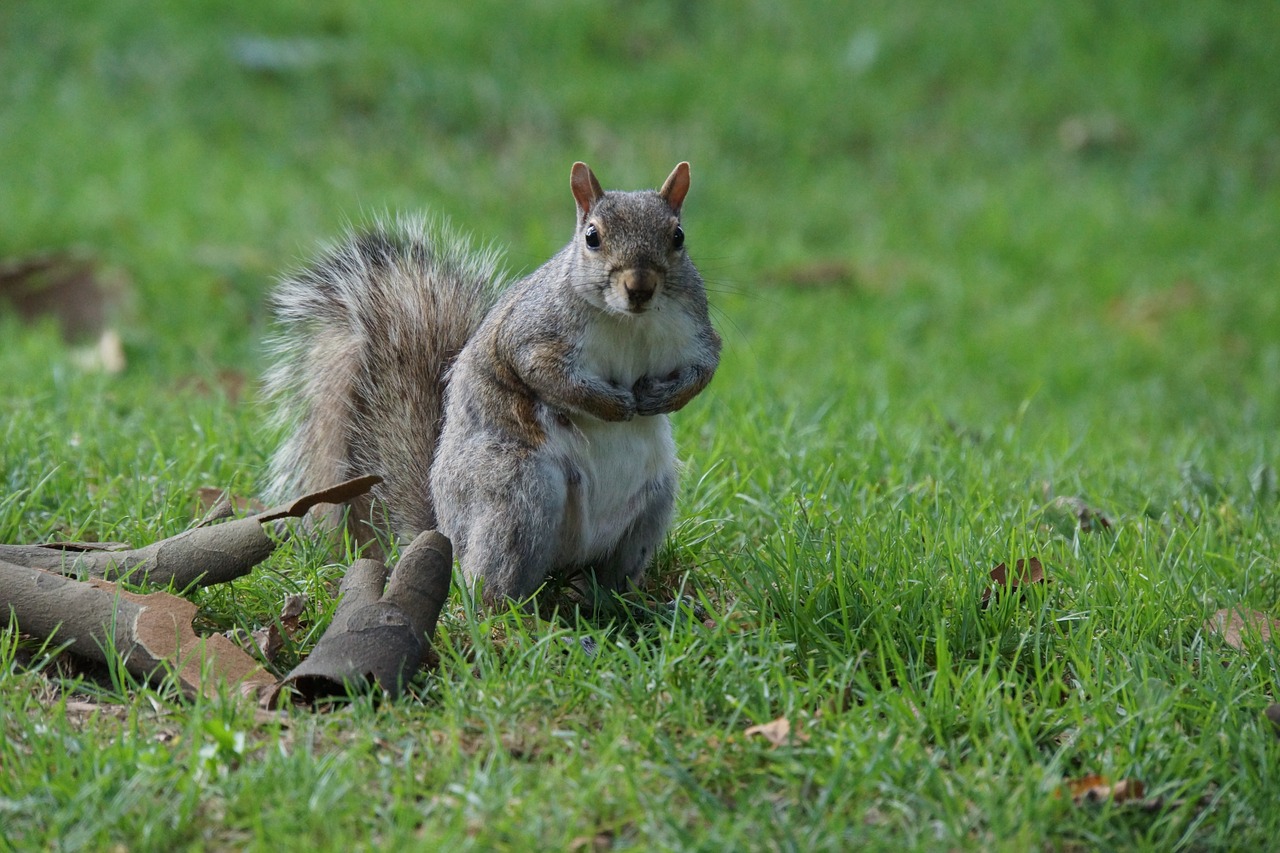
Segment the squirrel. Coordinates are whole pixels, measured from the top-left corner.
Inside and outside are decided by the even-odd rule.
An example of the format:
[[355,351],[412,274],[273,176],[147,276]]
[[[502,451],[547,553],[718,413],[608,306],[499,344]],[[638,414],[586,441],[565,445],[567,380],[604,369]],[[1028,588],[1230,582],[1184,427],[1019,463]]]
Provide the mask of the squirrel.
[[347,530],[367,554],[381,555],[387,531],[406,539],[433,527],[451,539],[464,579],[489,607],[528,599],[553,575],[586,580],[598,599],[638,583],[665,537],[674,512],[678,467],[669,417],[707,387],[718,365],[721,341],[710,321],[705,286],[687,251],[680,213],[691,182],[689,163],[679,163],[658,191],[605,192],[587,164],[576,162],[569,181],[578,212],[573,238],[562,250],[525,278],[505,287],[494,251],[478,251],[439,222],[404,217],[352,232],[305,268],[284,277],[271,296],[278,326],[265,391],[287,436],[270,461],[272,497],[314,489],[362,473],[377,473],[384,479],[370,495],[334,512],[331,524],[345,511]]

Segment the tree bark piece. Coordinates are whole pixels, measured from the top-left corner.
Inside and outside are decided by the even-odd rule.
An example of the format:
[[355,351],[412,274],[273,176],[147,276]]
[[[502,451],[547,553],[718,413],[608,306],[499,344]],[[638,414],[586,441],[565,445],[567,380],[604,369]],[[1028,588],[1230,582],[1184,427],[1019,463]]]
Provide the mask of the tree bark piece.
[[283,680],[267,702],[273,708],[284,690],[291,690],[309,703],[376,684],[392,698],[399,696],[419,668],[437,624],[439,614],[449,592],[452,569],[452,548],[448,539],[436,531],[426,531],[413,540],[392,572],[384,594],[385,566],[374,561],[361,560],[352,565],[340,588],[341,599],[331,624],[308,657]]
[[139,549],[119,550],[77,544],[64,548],[55,544],[42,546],[0,545],[0,559],[13,564],[81,577],[92,577],[164,586],[171,583],[178,589],[222,583],[241,577],[271,554],[277,543],[264,529],[264,524],[288,517],[300,517],[319,503],[342,503],[367,492],[381,478],[366,476],[303,496],[290,503],[243,518],[219,524],[197,527]]
[[275,681],[251,658],[223,636],[197,637],[192,622],[198,608],[191,602],[167,593],[133,594],[103,580],[80,581],[36,568],[0,562],[0,612],[15,620],[22,633],[57,643],[67,642],[69,652],[106,664],[117,652],[127,671],[147,680],[169,669],[186,695],[216,696],[220,684],[237,685],[243,694],[256,694],[272,687]]

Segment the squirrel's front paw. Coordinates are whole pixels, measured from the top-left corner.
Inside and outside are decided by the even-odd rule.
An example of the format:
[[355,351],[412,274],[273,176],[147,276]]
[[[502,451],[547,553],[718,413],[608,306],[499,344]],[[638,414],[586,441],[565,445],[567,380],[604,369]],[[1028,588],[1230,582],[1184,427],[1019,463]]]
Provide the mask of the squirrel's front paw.
[[615,384],[614,389],[617,393],[610,398],[607,410],[601,413],[602,419],[610,421],[628,421],[637,415],[639,401],[636,395],[630,390]]
[[678,370],[661,379],[643,375],[632,388],[635,397],[637,415],[648,416],[663,414],[673,410],[672,404],[679,391],[685,384],[684,371]]

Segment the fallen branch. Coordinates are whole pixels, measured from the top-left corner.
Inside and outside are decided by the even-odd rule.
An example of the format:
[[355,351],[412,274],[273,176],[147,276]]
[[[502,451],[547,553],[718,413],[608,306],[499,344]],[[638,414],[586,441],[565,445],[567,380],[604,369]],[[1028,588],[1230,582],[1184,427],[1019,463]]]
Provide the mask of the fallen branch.
[[[287,517],[300,517],[319,503],[343,503],[368,491],[380,478],[367,475],[305,496],[246,518],[210,526],[203,525],[137,550],[113,543],[71,543],[40,546],[0,545],[0,624],[16,624],[20,631],[41,640],[65,643],[70,652],[105,664],[118,653],[127,671],[148,680],[162,670],[173,672],[184,694],[210,693],[213,683],[239,684],[247,692],[258,692],[274,685],[274,681],[253,659],[223,636],[197,637],[192,622],[198,608],[190,602],[167,593],[135,594],[123,590],[107,579],[188,587],[226,582],[245,575],[273,551],[277,543],[263,526]],[[215,678],[206,686],[202,677],[206,667]],[[87,580],[68,578],[66,574],[91,577]]]
[[284,678],[267,700],[269,707],[275,707],[282,692],[289,689],[311,704],[324,697],[347,695],[349,691],[375,683],[393,698],[399,695],[420,666],[435,629],[441,609],[449,593],[452,565],[452,548],[448,539],[436,531],[420,533],[403,553],[383,593],[382,588],[388,572],[383,564],[370,560],[359,560],[349,569],[340,587],[340,600],[332,622],[307,659]]
[[267,523],[288,517],[300,517],[317,504],[328,503],[341,504],[367,492],[381,478],[366,476],[300,497],[292,502],[248,517],[209,526],[200,526],[139,549],[122,549],[97,543],[60,545],[0,545],[0,559],[11,564],[79,577],[89,577],[165,586],[171,584],[178,589],[222,583],[241,577],[272,553],[278,543],[263,528]]
[[[167,593],[133,594],[103,580],[79,581],[37,568],[0,562],[0,613],[9,614],[22,632],[42,640],[65,641],[70,652],[105,664],[117,653],[128,672],[147,680],[167,670],[172,672],[185,695],[215,695],[217,684],[239,685],[242,693],[255,694],[272,686],[275,680],[251,658],[223,636],[197,637],[192,622],[198,608],[191,602]],[[204,681],[205,668],[217,678]]]

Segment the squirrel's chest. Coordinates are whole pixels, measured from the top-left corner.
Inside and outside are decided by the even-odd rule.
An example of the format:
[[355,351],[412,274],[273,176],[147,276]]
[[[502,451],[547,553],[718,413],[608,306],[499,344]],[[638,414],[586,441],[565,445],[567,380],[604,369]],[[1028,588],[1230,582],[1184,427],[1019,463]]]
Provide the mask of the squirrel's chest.
[[698,329],[687,313],[677,310],[674,305],[661,303],[642,315],[625,316],[601,315],[588,324],[583,333],[577,356],[581,368],[610,382],[629,387],[643,376],[664,376],[687,363]]

